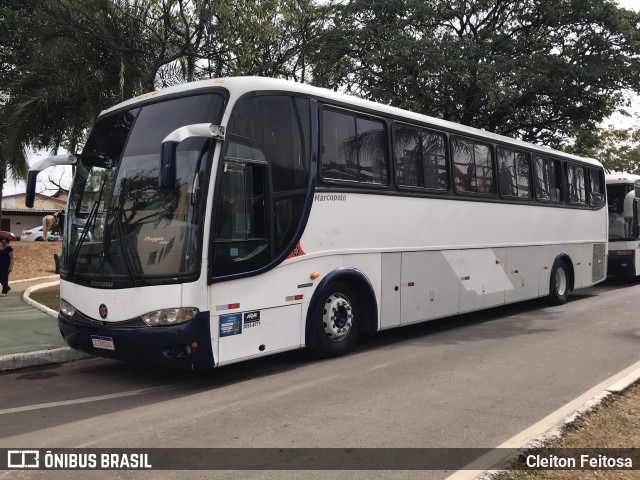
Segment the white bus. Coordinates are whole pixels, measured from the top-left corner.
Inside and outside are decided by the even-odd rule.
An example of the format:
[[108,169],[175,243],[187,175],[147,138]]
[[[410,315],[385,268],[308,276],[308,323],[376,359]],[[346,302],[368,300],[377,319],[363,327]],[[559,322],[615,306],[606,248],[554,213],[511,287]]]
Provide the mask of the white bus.
[[640,175],[623,174],[610,174],[605,176],[608,202],[609,220],[608,268],[609,276],[636,276],[640,274],[640,236],[638,218],[640,195],[636,196],[640,189]]
[[548,295],[556,304],[566,302],[570,291],[592,285],[606,278],[607,216],[603,167],[599,163],[486,132],[302,84],[266,78],[227,78],[186,84],[134,98],[101,113],[80,156],[50,157],[33,168],[28,190],[32,194],[37,172],[52,164],[77,162],[67,210],[61,272],[59,328],[70,347],[101,356],[188,368],[208,368],[305,346],[325,358],[349,352],[360,332],[373,332]]

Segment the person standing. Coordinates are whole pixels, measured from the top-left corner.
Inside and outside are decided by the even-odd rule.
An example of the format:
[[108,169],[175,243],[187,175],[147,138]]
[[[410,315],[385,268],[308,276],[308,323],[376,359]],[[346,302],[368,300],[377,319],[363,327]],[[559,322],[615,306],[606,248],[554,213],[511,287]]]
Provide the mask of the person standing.
[[0,282],[2,285],[2,291],[1,296],[6,296],[11,289],[9,286],[9,275],[12,271],[14,265],[13,248],[9,245],[10,241],[7,237],[0,240]]

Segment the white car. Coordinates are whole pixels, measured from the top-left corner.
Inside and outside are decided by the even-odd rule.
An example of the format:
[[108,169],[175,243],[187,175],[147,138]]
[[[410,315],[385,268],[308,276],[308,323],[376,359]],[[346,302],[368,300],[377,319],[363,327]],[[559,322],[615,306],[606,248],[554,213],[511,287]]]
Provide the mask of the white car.
[[[44,241],[43,228],[42,226],[38,226],[33,228],[23,231],[20,237],[20,241]],[[59,241],[61,240],[60,236],[56,233],[49,232],[47,236],[49,241]]]

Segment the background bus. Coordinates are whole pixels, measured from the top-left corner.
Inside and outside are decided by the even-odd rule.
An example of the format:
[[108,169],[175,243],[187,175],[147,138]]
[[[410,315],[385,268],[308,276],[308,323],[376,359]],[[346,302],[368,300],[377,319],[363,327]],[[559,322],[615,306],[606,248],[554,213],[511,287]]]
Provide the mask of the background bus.
[[600,163],[493,134],[298,83],[262,78],[230,78],[184,84],[124,102],[100,114],[81,156],[47,159],[32,169],[30,193],[38,171],[50,164],[76,161],[76,173],[69,197],[61,276],[60,330],[70,347],[107,357],[191,368],[206,368],[306,346],[324,358],[349,352],[360,332],[372,332],[547,295],[556,303],[565,303],[571,290],[590,286],[606,278],[606,221],[604,172]]
[[640,234],[638,226],[638,204],[640,197],[636,195],[640,188],[640,175],[628,174],[607,174],[606,179],[609,219],[608,270],[610,276],[637,276],[640,272],[639,244]]

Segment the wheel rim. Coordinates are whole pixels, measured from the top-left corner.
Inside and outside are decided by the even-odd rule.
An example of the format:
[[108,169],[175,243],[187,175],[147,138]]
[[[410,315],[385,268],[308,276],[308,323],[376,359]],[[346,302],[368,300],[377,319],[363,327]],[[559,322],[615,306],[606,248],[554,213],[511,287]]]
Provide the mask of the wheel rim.
[[334,342],[338,342],[344,340],[349,334],[352,328],[353,322],[353,311],[351,303],[347,297],[339,293],[335,293],[328,297],[324,306],[322,319],[324,331],[328,339]]
[[556,285],[556,291],[559,296],[564,296],[567,288],[567,278],[565,270],[562,268],[557,268],[555,277]]

